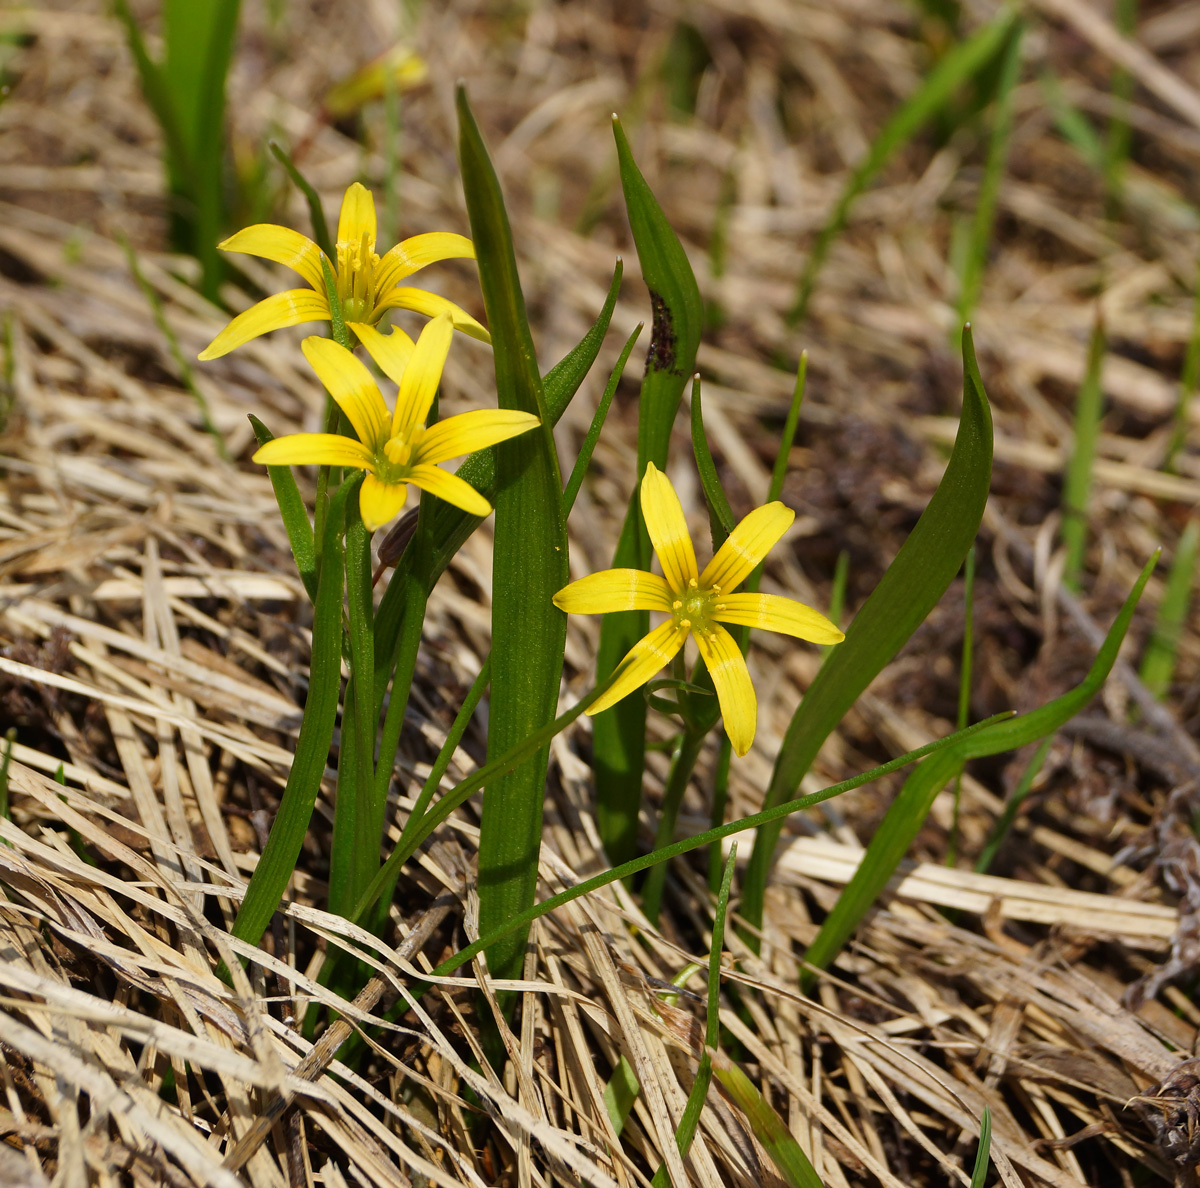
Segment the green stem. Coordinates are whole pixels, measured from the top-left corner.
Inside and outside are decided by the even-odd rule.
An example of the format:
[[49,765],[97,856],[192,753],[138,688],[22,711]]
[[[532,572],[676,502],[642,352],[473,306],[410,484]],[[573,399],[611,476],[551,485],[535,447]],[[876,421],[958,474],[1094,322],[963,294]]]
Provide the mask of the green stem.
[[[681,803],[702,748],[707,731],[690,725],[680,737],[673,756],[655,838],[655,850],[660,849],[671,841],[674,834]],[[642,901],[643,912],[651,923],[657,925],[667,867],[665,863],[652,869],[643,888]]]

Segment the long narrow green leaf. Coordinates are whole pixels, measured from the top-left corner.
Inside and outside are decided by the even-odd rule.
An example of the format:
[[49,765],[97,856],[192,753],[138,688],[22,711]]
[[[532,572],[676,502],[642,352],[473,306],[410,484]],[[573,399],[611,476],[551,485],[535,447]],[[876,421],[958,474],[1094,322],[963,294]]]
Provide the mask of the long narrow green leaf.
[[1106,337],[1102,320],[1097,316],[1090,339],[1085,375],[1077,395],[1072,436],[1072,451],[1064,484],[1062,536],[1066,552],[1063,581],[1071,589],[1078,590],[1083,567],[1087,540],[1088,510],[1093,468],[1103,409],[1101,375],[1106,351]]
[[985,1188],[990,1159],[991,1131],[991,1117],[989,1108],[984,1105],[981,1116],[980,1131],[976,1160],[971,1179],[970,1188]]
[[1154,630],[1146,649],[1140,671],[1141,680],[1155,696],[1161,699],[1168,691],[1174,674],[1180,639],[1190,609],[1200,536],[1200,519],[1193,517],[1189,521],[1179,539],[1168,575],[1165,591],[1157,613]]
[[[860,694],[903,645],[936,604],[956,574],[977,533],[989,489],[993,446],[992,421],[968,326],[963,333],[964,389],[963,408],[956,442],[939,486],[899,553],[846,632],[846,639],[829,654],[793,717],[776,760],[765,802],[768,808],[788,798],[797,787],[827,736]],[[760,831],[743,882],[742,916],[754,927],[761,925],[766,879],[780,829],[779,825]]]
[[711,539],[714,555],[735,527],[735,520],[715,467],[709,446],[703,420],[701,382],[697,374],[692,383],[690,416],[693,451],[701,484],[709,514]]
[[276,140],[270,140],[268,144],[271,152],[282,166],[292,182],[302,193],[308,206],[314,241],[330,260],[337,260],[321,198],[297,167],[288,153]]
[[[633,238],[652,305],[652,332],[639,404],[637,483],[649,462],[665,470],[671,430],[687,379],[693,374],[704,314],[698,286],[684,250],[638,168],[619,122],[614,119],[620,176]],[[593,719],[594,767],[597,795],[597,824],[606,852],[614,863],[634,853],[644,767],[646,703],[641,697],[627,697]],[[648,612],[632,611],[604,616],[597,658],[597,679],[608,676],[635,642],[648,632]],[[650,550],[636,486],[613,560],[614,567],[649,568]]]
[[1037,710],[977,731],[925,761],[910,775],[877,828],[858,867],[806,953],[804,958],[809,967],[825,968],[832,962],[885,888],[924,822],[936,796],[967,760],[1019,748],[1050,734],[1082,709],[1099,690],[1111,670],[1144,587],[1159,557],[1157,552],[1145,566],[1108,633],[1085,679],[1074,689]]
[[995,823],[974,865],[976,873],[986,873],[994,860],[995,856],[1011,829],[1021,805],[1027,796],[1044,762],[1053,740],[1051,735],[1042,741],[1032,756],[1008,799],[1000,816]]
[[1178,455],[1186,444],[1189,426],[1189,415],[1193,400],[1200,385],[1200,260],[1198,258],[1192,302],[1192,321],[1188,344],[1181,373],[1172,433],[1166,454],[1164,469],[1174,471]]
[[640,1088],[634,1069],[626,1057],[622,1055],[604,1089],[602,1097],[614,1131],[619,1136],[636,1101]]
[[257,944],[278,905],[294,869],[306,833],[329,754],[340,693],[344,561],[341,537],[347,501],[358,496],[359,479],[346,482],[335,494],[326,517],[322,567],[315,604],[308,697],[287,782],[268,840],[250,881],[232,930],[237,938]]
[[564,492],[564,513],[569,515],[584,479],[593,453],[603,428],[606,418],[629,356],[645,324],[639,322],[626,342],[613,369],[588,431],[581,446]]
[[968,39],[948,51],[926,76],[917,91],[895,112],[852,173],[830,217],[816,239],[802,275],[788,320],[793,326],[803,319],[818,276],[833,242],[843,229],[853,204],[895,152],[916,135],[929,119],[949,102],[962,84],[982,71],[999,51],[1009,34],[1016,17],[1014,10],[1006,8]]
[[[553,605],[552,596],[568,582],[568,548],[561,482],[551,423],[528,324],[507,215],[499,183],[463,89],[457,93],[463,185],[492,341],[499,407],[534,413],[542,419],[542,427],[495,447],[497,485],[494,537],[492,631],[492,688],[488,756],[497,757],[555,718],[565,644],[566,616]],[[545,746],[520,766],[494,779],[484,795],[478,861],[481,930],[487,931],[533,903],[536,885],[549,748]],[[498,977],[519,976],[524,960],[525,935],[513,935],[488,952],[489,968]]]
[[[267,469],[299,575],[311,600],[315,602],[317,595],[316,559],[313,528],[290,466],[268,466]],[[255,415],[248,414],[257,442],[261,446],[274,439],[273,435]]]

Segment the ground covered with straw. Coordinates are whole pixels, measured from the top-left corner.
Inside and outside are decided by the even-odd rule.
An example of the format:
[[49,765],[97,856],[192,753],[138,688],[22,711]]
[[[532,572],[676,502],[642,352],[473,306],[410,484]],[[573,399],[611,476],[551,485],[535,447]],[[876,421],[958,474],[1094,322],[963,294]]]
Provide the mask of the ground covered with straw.
[[[645,1185],[664,1159],[676,1185],[776,1184],[778,1175],[745,1114],[714,1085],[686,1162],[674,1143],[704,1021],[704,972],[669,1006],[660,986],[709,952],[714,907],[703,856],[672,864],[659,930],[644,925],[635,891],[618,884],[546,917],[535,927],[506,1067],[481,1064],[476,1018],[491,991],[483,968],[465,969],[380,1026],[381,1009],[474,935],[478,798],[457,811],[401,875],[375,977],[352,1006],[314,980],[319,953],[348,925],[325,912],[332,782],[322,796],[285,906],[257,951],[226,931],[278,805],[304,703],[311,609],[293,565],[246,414],[281,432],[318,428],[324,394],[297,364],[299,331],[278,332],[210,365],[192,362],[229,315],[196,295],[194,262],[168,255],[158,138],[120,29],[102,4],[82,0],[2,13],[0,131],[0,725],[16,727],[0,853],[0,1183],[26,1185]],[[809,386],[783,497],[797,522],[767,567],[768,587],[827,609],[839,553],[849,556],[845,622],[871,591],[937,486],[961,403],[955,252],[985,179],[989,120],[936,118],[898,152],[850,211],[799,326],[787,321],[807,256],[849,176],[949,34],[933,17],[891,0],[489,5],[422,6],[301,4],[246,4],[231,83],[233,160],[249,177],[269,136],[284,141],[332,209],[350,181],[364,180],[401,231],[467,230],[457,173],[453,80],[464,78],[505,189],[542,368],[576,343],[599,310],[618,254],[626,269],[610,342],[556,434],[573,457],[625,335],[650,313],[621,206],[609,113],[621,112],[643,171],[688,250],[711,316],[699,355],[713,452],[736,515],[763,502],[800,350],[809,350]],[[814,993],[801,993],[797,963],[904,777],[892,775],[790,821],[773,876],[759,956],[727,929],[721,1036],[810,1157],[825,1186],[969,1183],[983,1107],[991,1109],[993,1183],[1069,1186],[1188,1182],[1200,1153],[1197,975],[1200,952],[1199,635],[1186,623],[1166,698],[1155,702],[1136,674],[1165,587],[1159,568],[1103,695],[1056,737],[986,875],[973,868],[1031,758],[1019,752],[968,769],[955,839],[951,789],[941,795],[900,878]],[[1171,556],[1200,496],[1195,402],[1183,409],[1191,435],[1168,469],[1200,241],[1200,5],[1144,4],[1133,45],[1087,0],[1033,0],[974,330],[997,433],[992,493],[977,547],[970,719],[1041,705],[1078,681],[1143,564],[1159,544]],[[845,779],[955,729],[965,614],[961,580],[828,740],[803,791]],[[490,643],[488,525],[462,550],[434,594],[393,790],[394,839]],[[634,477],[637,351],[572,518],[572,577],[608,566]],[[601,871],[584,720],[552,746],[540,894]],[[758,810],[783,730],[821,660],[816,649],[763,635],[750,655],[761,702],[756,747],[732,768],[729,818]],[[1108,333],[1085,578],[1078,596],[1064,587],[1059,508],[1076,399],[1097,318]],[[397,128],[378,104],[336,123],[320,115],[327,88],[402,36],[428,59],[429,80],[402,96]],[[488,349],[469,341],[449,358],[441,408],[454,412],[494,400]],[[1116,194],[1064,111],[1105,135],[1114,116],[1127,115],[1133,151]],[[596,622],[572,618],[564,703],[591,688]],[[701,539],[708,528],[681,417],[672,476]],[[303,200],[272,167],[257,212],[308,230]],[[705,753],[684,804],[681,831],[707,827],[714,754]],[[604,1093],[623,1055],[642,1087],[619,1134]],[[274,271],[247,259],[230,310],[279,287]],[[445,294],[481,313],[473,268],[439,269]],[[651,754],[642,842],[651,844],[667,756]],[[334,1006],[344,1021],[313,1038],[295,1026],[312,999]],[[483,756],[479,723],[467,732],[447,779],[470,773]],[[1116,65],[1133,78],[1131,107],[1113,100]]]

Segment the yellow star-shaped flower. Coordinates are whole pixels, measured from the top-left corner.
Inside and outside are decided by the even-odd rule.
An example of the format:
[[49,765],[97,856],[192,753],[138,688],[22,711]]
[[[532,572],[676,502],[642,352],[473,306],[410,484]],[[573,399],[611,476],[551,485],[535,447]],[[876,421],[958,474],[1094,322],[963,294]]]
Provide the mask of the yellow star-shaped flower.
[[[336,261],[330,261],[345,322],[375,325],[386,311],[393,308],[409,309],[432,317],[447,312],[458,329],[485,342],[491,342],[487,331],[471,316],[447,299],[421,289],[402,286],[398,283],[430,263],[453,258],[476,258],[471,240],[457,234],[436,232],[414,236],[394,246],[382,258],[375,252],[377,225],[373,196],[357,181],[347,189],[341,208],[336,246]],[[257,224],[238,232],[219,245],[222,250],[253,255],[286,265],[300,274],[313,288],[290,290],[270,296],[234,318],[199,356],[200,361],[214,359],[271,330],[331,318],[320,247],[310,239],[289,228],[271,224]]]
[[778,595],[734,592],[791,526],[795,513],[777,501],[753,510],[738,524],[701,573],[698,568],[680,501],[668,478],[650,462],[641,484],[641,506],[647,529],[663,571],[663,577],[636,569],[609,569],[570,583],[554,596],[555,605],[567,613],[590,614],[637,610],[663,611],[670,617],[635,644],[624,660],[629,664],[613,686],[585,711],[590,715],[608,708],[645,683],[678,654],[689,634],[693,635],[713,681],[732,749],[741,757],[750,750],[756,731],[757,699],[739,645],[722,623],[764,628],[821,644],[839,643],[845,636],[829,619],[801,603]]
[[396,327],[387,336],[367,325],[354,325],[355,333],[386,375],[399,385],[395,411],[391,414],[368,368],[349,351],[332,340],[315,336],[304,339],[302,350],[322,383],[348,418],[358,439],[327,433],[301,433],[269,441],[254,454],[253,461],[268,465],[324,464],[365,469],[360,496],[360,513],[367,528],[373,532],[395,518],[406,502],[408,484],[413,484],[472,514],[483,516],[492,511],[489,502],[464,480],[439,468],[438,463],[505,441],[541,424],[532,414],[507,410],[474,410],[424,426],[437,390],[454,331],[451,314],[441,313],[427,324],[416,343]]

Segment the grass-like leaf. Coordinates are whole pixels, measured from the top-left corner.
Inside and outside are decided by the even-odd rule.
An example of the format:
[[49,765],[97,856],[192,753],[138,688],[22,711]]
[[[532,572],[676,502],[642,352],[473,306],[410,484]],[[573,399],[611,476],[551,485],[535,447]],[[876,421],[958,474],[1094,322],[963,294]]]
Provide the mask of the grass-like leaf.
[[308,206],[314,241],[331,261],[336,259],[333,242],[330,235],[322,201],[319,195],[299,170],[286,150],[275,140],[269,140],[269,148],[272,154],[283,167],[292,182],[302,192]]
[[1145,652],[1140,671],[1141,680],[1153,694],[1160,699],[1166,695],[1174,675],[1180,637],[1190,609],[1200,535],[1200,520],[1194,517],[1189,521],[1179,539],[1169,572],[1163,597],[1158,609],[1154,630]]
[[1178,455],[1186,444],[1189,424],[1189,411],[1200,383],[1200,262],[1198,262],[1193,296],[1192,323],[1178,390],[1172,434],[1168,447],[1164,467],[1169,471],[1174,470]]
[[976,1160],[971,1179],[970,1188],[985,1188],[990,1162],[991,1128],[991,1117],[989,1108],[985,1105],[982,1111]]
[[1027,796],[1043,764],[1053,740],[1052,735],[1042,741],[1027,764],[1018,782],[1005,804],[1003,811],[995,823],[974,865],[976,873],[986,873],[994,860],[995,856],[1011,829],[1021,805]]
[[1063,581],[1070,589],[1077,590],[1083,569],[1087,539],[1088,507],[1097,442],[1102,414],[1102,398],[1101,375],[1106,349],[1106,337],[1102,321],[1097,317],[1090,339],[1085,375],[1077,395],[1073,427],[1071,456],[1064,485],[1062,535],[1066,553]]
[[714,555],[735,527],[735,518],[719,479],[709,446],[703,420],[701,381],[698,375],[693,378],[691,397],[690,420],[693,451],[701,484],[709,514],[711,539]]
[[[540,415],[542,427],[495,447],[497,486],[494,537],[492,630],[492,688],[487,754],[494,759],[555,718],[565,644],[566,616],[553,605],[552,595],[568,583],[568,549],[560,474],[549,415],[528,324],[508,220],[499,183],[462,87],[456,96],[460,128],[459,152],[465,197],[492,341],[499,406]],[[549,745],[491,781],[484,796],[478,862],[481,930],[487,931],[534,902]],[[510,935],[488,954],[490,970],[498,977],[517,976],[523,967],[525,935]]]
[[[298,572],[311,601],[315,602],[317,595],[317,572],[313,528],[290,466],[268,466],[267,469]],[[273,435],[255,415],[249,413],[249,419],[260,447],[273,439]]]
[[[697,284],[685,252],[636,164],[620,123],[614,118],[619,171],[633,238],[652,305],[652,334],[639,403],[637,479],[639,483],[648,461],[665,470],[671,430],[687,379],[693,374],[704,314]],[[597,792],[597,824],[607,855],[616,863],[634,853],[645,756],[646,701],[629,696],[595,717],[593,724],[594,769]],[[610,674],[634,643],[648,632],[648,612],[634,611],[606,615],[602,623],[597,659],[597,679]],[[613,567],[649,568],[650,548],[635,487],[613,560]]]
[[805,960],[810,967],[825,968],[832,962],[881,894],[924,822],[937,794],[968,760],[1019,748],[1052,733],[1083,708],[1098,691],[1111,670],[1144,587],[1159,557],[1157,552],[1145,566],[1108,633],[1085,679],[1074,689],[1037,710],[974,732],[924,762],[910,775],[875,832],[858,867],[806,953]]
[[[993,440],[991,416],[975,356],[969,327],[963,333],[964,389],[963,408],[956,442],[939,486],[899,553],[846,632],[846,639],[830,653],[793,717],[776,760],[766,798],[768,808],[787,799],[797,787],[827,736],[878,672],[887,664],[933,608],[957,573],[979,527],[990,483]],[[761,925],[766,879],[781,827],[775,826],[760,831],[744,877],[742,915],[754,927]]]
[[278,905],[294,869],[306,833],[329,753],[340,693],[344,559],[341,537],[348,499],[357,497],[360,481],[353,478],[336,491],[325,519],[323,560],[315,604],[308,696],[288,780],[266,845],[251,878],[232,930],[235,937],[256,944]]
[[803,320],[816,281],[831,246],[844,227],[853,204],[895,152],[915,136],[928,121],[950,101],[960,86],[986,69],[1009,35],[1016,17],[1013,9],[1004,9],[989,23],[945,54],[927,75],[919,88],[895,113],[872,143],[869,150],[853,171],[831,216],[818,235],[806,264],[788,320],[793,326]]

